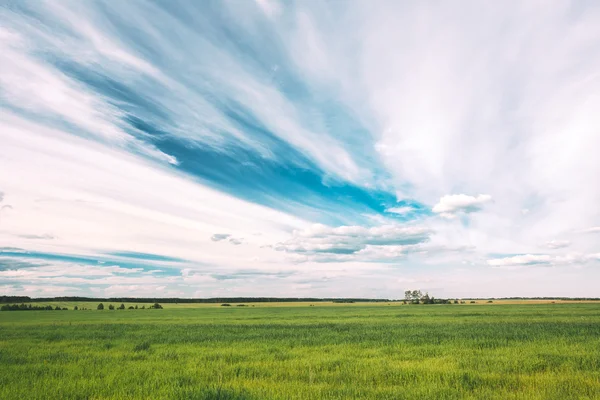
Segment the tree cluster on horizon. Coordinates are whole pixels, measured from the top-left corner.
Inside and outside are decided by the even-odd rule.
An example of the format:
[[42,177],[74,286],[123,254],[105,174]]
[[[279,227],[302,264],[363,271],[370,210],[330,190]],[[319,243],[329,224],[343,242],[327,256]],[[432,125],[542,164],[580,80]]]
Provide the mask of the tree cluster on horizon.
[[[111,304],[108,305],[108,309],[111,310],[125,310],[126,308],[125,303],[120,303],[122,304],[115,308],[115,306]],[[148,307],[150,309],[161,309],[164,307],[158,303],[155,303]],[[134,306],[130,306],[126,309],[146,309],[145,304],[138,308],[138,304]],[[104,310],[105,308],[104,304],[103,303],[99,303],[96,309],[99,310]]]

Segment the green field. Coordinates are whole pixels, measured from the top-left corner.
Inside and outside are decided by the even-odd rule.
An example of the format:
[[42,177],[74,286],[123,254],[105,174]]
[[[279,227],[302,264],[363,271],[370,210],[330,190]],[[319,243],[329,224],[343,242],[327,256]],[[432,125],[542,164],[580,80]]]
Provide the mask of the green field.
[[484,304],[470,305],[322,304],[268,305],[257,304],[253,307],[221,307],[217,305],[166,305],[164,310],[16,311],[0,312],[0,399],[37,399],[561,399],[600,399],[600,304],[546,304],[524,305]]

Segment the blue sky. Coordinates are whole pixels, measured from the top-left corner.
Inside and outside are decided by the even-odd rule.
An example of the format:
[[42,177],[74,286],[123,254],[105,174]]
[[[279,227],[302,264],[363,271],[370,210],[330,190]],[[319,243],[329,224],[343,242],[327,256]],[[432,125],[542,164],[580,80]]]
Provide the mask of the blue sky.
[[382,1],[306,2],[250,1],[0,2],[0,293],[36,296],[60,295],[197,297],[244,296],[402,297],[405,289],[421,289],[439,297],[498,296],[600,296],[596,283],[600,277],[600,116],[600,7],[593,2],[466,2],[459,5]]

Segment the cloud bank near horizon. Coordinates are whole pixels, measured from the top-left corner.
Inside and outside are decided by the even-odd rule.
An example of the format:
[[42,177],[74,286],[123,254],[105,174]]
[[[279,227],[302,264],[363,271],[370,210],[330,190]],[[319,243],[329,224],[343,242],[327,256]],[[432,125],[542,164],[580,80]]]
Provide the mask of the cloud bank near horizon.
[[429,290],[437,296],[598,296],[594,283],[600,278],[600,186],[599,127],[600,87],[600,5],[555,1],[550,5],[525,2],[442,4],[437,6],[381,1],[369,5],[362,1],[294,3],[273,1],[223,2],[213,6],[184,2],[47,2],[0,4],[0,293],[35,295],[110,295],[213,296],[236,295],[401,297],[405,289]]

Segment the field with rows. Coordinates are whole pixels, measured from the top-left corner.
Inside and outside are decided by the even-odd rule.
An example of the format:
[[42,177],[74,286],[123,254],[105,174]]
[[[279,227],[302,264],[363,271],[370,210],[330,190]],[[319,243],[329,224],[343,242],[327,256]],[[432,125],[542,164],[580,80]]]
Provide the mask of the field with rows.
[[0,311],[0,399],[383,399],[600,399],[600,304],[481,304],[443,305],[402,305],[398,303],[364,304],[260,304],[224,307],[217,305],[164,305],[165,309],[95,310],[96,304],[78,304],[93,310],[73,311],[75,303],[63,304],[69,311]]

